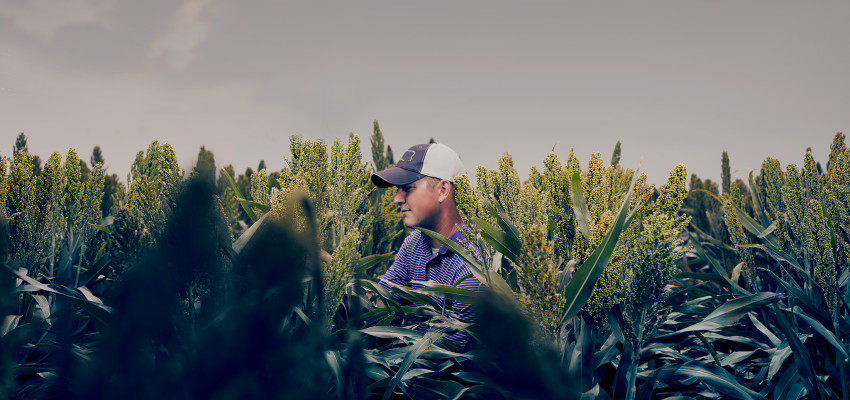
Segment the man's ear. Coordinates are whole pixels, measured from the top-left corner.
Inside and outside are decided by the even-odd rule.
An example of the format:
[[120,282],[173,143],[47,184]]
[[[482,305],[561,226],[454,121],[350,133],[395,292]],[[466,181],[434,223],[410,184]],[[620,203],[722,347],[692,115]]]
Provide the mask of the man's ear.
[[440,203],[450,198],[451,194],[451,182],[447,180],[441,180],[439,183],[439,192],[438,199]]

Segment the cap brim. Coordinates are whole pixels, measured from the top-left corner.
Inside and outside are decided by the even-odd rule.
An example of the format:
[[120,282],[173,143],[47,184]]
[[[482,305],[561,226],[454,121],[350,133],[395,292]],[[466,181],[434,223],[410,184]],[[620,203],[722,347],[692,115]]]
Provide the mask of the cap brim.
[[424,177],[425,176],[396,166],[395,167],[372,173],[371,178],[372,182],[377,186],[383,188],[394,186],[406,185],[416,181]]

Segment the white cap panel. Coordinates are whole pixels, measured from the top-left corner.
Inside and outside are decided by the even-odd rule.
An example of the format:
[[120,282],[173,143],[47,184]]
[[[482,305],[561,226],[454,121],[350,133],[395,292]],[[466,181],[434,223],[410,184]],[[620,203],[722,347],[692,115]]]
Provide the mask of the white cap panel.
[[454,181],[454,178],[465,173],[465,169],[457,154],[450,148],[444,144],[434,143],[428,149],[425,155],[420,173],[424,175],[447,180]]

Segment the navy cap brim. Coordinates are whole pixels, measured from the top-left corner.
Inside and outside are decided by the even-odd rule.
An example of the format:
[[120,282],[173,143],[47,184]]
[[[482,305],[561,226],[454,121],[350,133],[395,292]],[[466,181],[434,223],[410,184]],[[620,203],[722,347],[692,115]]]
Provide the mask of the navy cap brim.
[[394,167],[372,173],[371,178],[372,182],[377,186],[383,188],[394,186],[406,185],[425,177],[425,175],[420,174],[398,167]]

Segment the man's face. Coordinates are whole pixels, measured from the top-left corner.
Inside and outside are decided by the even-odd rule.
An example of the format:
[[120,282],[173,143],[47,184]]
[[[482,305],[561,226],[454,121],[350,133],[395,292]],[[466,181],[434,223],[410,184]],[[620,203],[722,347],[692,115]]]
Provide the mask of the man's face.
[[399,186],[393,201],[401,207],[404,225],[408,227],[422,227],[428,229],[434,230],[439,216],[440,207],[439,196],[439,186],[431,183],[429,178],[424,178],[407,185]]

